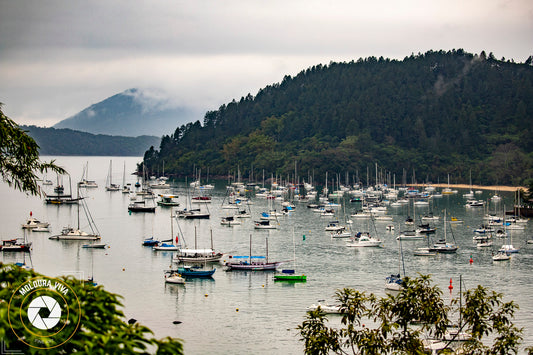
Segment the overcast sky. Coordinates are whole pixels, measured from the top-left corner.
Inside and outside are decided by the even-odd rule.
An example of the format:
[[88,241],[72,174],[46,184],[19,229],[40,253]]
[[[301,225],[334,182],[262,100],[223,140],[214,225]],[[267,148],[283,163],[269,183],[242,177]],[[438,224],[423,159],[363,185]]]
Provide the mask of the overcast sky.
[[496,57],[523,62],[533,53],[533,0],[331,0],[327,1],[301,0],[145,0],[0,0],[0,102],[4,102],[3,111],[18,123],[50,126],[101,100],[130,88],[150,89],[158,95],[167,96],[174,105],[194,106],[203,112],[216,109],[223,104],[251,93],[255,95],[260,88],[281,81],[285,75],[293,75],[313,65],[376,56],[396,59],[430,50],[448,50],[462,48],[469,53],[493,52]]

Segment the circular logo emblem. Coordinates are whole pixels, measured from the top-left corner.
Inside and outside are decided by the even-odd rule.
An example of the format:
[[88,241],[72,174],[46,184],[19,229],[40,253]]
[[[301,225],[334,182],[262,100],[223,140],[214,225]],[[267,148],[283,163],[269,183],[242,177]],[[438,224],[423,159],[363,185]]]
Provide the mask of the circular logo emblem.
[[9,303],[8,318],[11,328],[20,341],[34,348],[45,349],[55,348],[67,342],[75,333],[80,323],[81,317],[81,307],[77,296],[69,285],[58,279],[38,277],[26,281],[15,289]]
[[[56,326],[59,322],[61,317],[61,308],[57,301],[53,298],[49,296],[41,296],[32,300],[29,305],[27,314],[29,320],[31,324],[39,329],[43,330],[47,330],[52,328]],[[47,309],[49,313],[48,317],[43,318],[40,314],[41,309]]]

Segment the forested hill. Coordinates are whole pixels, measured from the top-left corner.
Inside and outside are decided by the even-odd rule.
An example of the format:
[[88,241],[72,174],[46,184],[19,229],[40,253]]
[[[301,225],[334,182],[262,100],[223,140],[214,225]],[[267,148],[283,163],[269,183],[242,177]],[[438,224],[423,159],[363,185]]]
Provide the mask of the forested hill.
[[40,147],[39,152],[42,155],[75,155],[98,156],[142,156],[146,150],[155,143],[159,143],[159,138],[154,136],[144,136],[134,137],[114,136],[98,134],[98,135],[67,129],[44,128],[33,126],[21,126],[37,143]]
[[522,184],[533,173],[533,75],[532,56],[524,63],[498,60],[491,54],[473,55],[460,50],[412,55],[400,61],[372,57],[355,61],[314,66],[301,72],[294,77],[286,76],[282,82],[265,87],[254,96],[250,95],[222,106],[216,111],[207,112],[203,123],[197,122],[178,127],[172,135],[163,137],[158,150],[151,149],[145,153],[145,164],[148,169],[159,170],[164,161],[165,171],[178,175],[193,174],[194,167],[209,168],[210,174],[226,174],[239,168],[242,174],[260,176],[264,168],[265,174],[292,174],[297,166],[298,175],[306,177],[312,172],[316,180],[323,179],[326,172],[366,176],[367,167],[376,165],[395,175],[398,183],[407,170],[409,183],[415,171],[417,181],[444,181],[448,173],[454,183],[468,182],[471,170],[473,182],[479,184]]

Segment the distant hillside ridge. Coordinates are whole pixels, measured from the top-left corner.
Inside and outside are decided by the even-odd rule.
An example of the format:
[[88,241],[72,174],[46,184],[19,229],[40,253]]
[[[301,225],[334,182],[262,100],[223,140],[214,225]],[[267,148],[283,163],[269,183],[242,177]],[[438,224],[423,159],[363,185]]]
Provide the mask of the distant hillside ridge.
[[157,171],[164,164],[166,172],[181,175],[192,174],[198,167],[215,175],[241,172],[241,178],[277,175],[287,177],[297,175],[305,179],[324,180],[326,173],[349,181],[376,182],[373,166],[377,163],[381,182],[396,183],[419,181],[445,182],[449,173],[453,183],[469,183],[470,172],[474,184],[520,186],[533,177],[533,56],[523,63],[497,59],[490,53],[471,54],[460,49],[448,51],[430,51],[399,60],[371,57],[348,62],[332,62],[328,65],[316,65],[259,90],[255,97],[251,94],[223,105],[216,111],[207,112],[203,120],[177,127],[173,134],[163,136],[159,150],[151,149],[144,154],[144,165],[149,170]]
[[160,141],[160,137],[150,136],[128,137],[120,136],[98,135],[67,129],[44,128],[33,126],[21,126],[37,143],[40,148],[39,153],[42,155],[89,156],[142,156],[146,150],[153,146],[157,146]]
[[202,114],[194,109],[185,107],[173,107],[165,100],[157,97],[144,90],[132,88],[92,105],[73,116],[63,120],[53,126],[55,128],[67,128],[95,134],[104,134],[135,137],[142,135],[161,136],[173,132],[176,126],[197,120]]

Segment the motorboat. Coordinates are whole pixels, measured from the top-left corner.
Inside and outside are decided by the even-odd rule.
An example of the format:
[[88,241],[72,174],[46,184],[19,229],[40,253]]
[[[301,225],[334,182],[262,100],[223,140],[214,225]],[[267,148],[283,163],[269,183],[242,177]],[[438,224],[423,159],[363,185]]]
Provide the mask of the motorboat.
[[238,219],[236,219],[232,216],[226,216],[228,217],[223,217],[221,220],[221,225],[233,226],[236,225],[240,225],[243,223]]
[[200,268],[202,267],[196,265],[190,266],[186,265],[184,266],[178,267],[176,272],[182,276],[182,277],[189,278],[187,277],[194,278],[210,278],[215,273],[216,269],[217,268],[208,269]]
[[103,243],[93,243],[91,244],[84,244],[83,243],[82,248],[95,249],[105,249],[107,246],[107,244]]
[[492,256],[493,261],[506,261],[511,259],[511,257],[509,253],[507,253],[504,251],[499,250],[499,251]]
[[306,309],[309,311],[315,311],[319,309],[324,313],[329,314],[342,314],[341,308],[339,304],[326,303],[325,300],[318,300],[316,304],[313,304]]
[[176,273],[171,273],[169,276],[165,275],[165,283],[176,284],[185,284],[185,280],[180,274]]
[[346,246],[351,247],[381,247],[382,245],[382,241],[373,237],[371,237],[369,233],[364,233],[358,232],[355,237],[351,238],[351,240],[345,244]]
[[32,216],[32,212],[30,212],[30,216],[26,221],[26,223],[22,224],[22,228],[25,229],[45,228],[49,227],[50,224],[47,222],[42,222]]
[[391,276],[386,277],[385,286],[386,289],[394,291],[400,291],[403,287],[403,280],[399,274],[394,275],[394,274],[389,275]]
[[270,223],[270,220],[261,220],[259,221],[255,221],[254,229],[276,229],[276,225]]
[[437,252],[433,251],[428,247],[420,247],[416,249],[415,250],[413,254],[413,255],[418,256],[436,256]]
[[346,228],[345,227],[340,225],[339,221],[332,221],[328,223],[329,224],[325,227],[325,231],[342,231]]
[[128,205],[128,211],[133,212],[155,212],[156,207],[152,205],[148,205],[146,204],[146,200],[142,200],[140,201],[134,201]]
[[399,233],[396,239],[399,240],[416,240],[425,238],[425,235],[417,232],[416,230],[404,230]]
[[177,246],[173,244],[161,243],[162,244],[155,245],[153,248],[154,251],[178,251],[178,247]]
[[178,198],[178,196],[177,195],[169,194],[159,194],[159,197],[162,198],[158,201],[157,202],[158,205],[163,206],[179,206],[179,202],[174,199]]
[[199,209],[185,209],[183,210],[177,211],[177,216],[181,218],[188,219],[208,219],[210,218],[210,214],[205,212],[203,212]]
[[161,242],[157,240],[156,240],[152,237],[145,239],[142,244],[144,246],[155,246],[159,244]]
[[10,252],[28,252],[31,250],[32,242],[28,242],[22,239],[18,238],[13,238],[15,239],[3,240],[2,239],[2,244],[0,245],[0,249],[1,251]]

